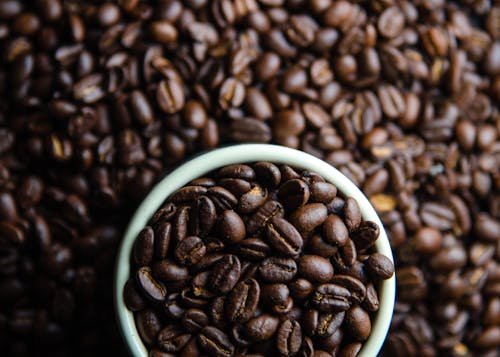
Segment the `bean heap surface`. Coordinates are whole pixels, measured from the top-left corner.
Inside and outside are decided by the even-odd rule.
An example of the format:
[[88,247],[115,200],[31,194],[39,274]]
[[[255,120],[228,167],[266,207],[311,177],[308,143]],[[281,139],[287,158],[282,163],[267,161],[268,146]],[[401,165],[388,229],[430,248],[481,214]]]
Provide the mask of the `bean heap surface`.
[[498,357],[500,337],[500,2],[493,0],[0,0],[0,339],[1,353],[10,356],[127,355],[114,316],[112,287],[115,258],[123,232],[139,202],[159,178],[191,155],[222,145],[241,142],[271,142],[302,150],[331,163],[362,189],[378,212],[390,239],[395,258],[397,287],[396,309],[383,354],[416,357]]
[[151,356],[165,356],[169,353],[182,356],[305,356],[309,357],[325,355],[356,356],[370,334],[373,315],[379,308],[377,283],[393,276],[394,266],[390,259],[373,250],[381,229],[373,222],[363,220],[359,206],[353,198],[345,196],[316,173],[294,169],[285,165],[277,166],[268,162],[259,162],[250,165],[240,164],[226,166],[175,191],[155,214],[135,240],[132,257],[133,266],[131,276],[124,289],[124,297],[127,307],[134,312],[138,331]]

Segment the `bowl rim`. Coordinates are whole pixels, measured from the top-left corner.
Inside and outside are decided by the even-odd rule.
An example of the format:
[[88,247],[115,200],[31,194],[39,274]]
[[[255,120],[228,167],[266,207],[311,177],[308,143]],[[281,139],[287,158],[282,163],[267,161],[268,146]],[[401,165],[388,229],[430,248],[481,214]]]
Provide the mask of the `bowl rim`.
[[[284,164],[301,169],[316,172],[339,189],[343,194],[356,200],[360,208],[363,219],[373,221],[380,226],[380,235],[375,244],[376,251],[383,254],[393,261],[392,250],[384,227],[378,215],[368,199],[354,183],[338,170],[326,162],[305,152],[282,146],[270,144],[236,144],[212,150],[194,157],[176,168],[157,183],[140,204],[131,219],[126,229],[118,251],[115,265],[114,288],[114,305],[120,331],[132,356],[148,357],[148,352],[139,335],[136,326],[133,312],[128,310],[123,300],[123,288],[130,275],[130,257],[136,236],[144,227],[156,211],[173,192],[191,181],[220,167],[232,164],[266,161],[278,164]],[[396,288],[395,273],[391,278],[380,282],[378,287],[380,306],[375,316],[370,336],[364,343],[358,356],[374,357],[380,351],[389,329],[393,313]]]

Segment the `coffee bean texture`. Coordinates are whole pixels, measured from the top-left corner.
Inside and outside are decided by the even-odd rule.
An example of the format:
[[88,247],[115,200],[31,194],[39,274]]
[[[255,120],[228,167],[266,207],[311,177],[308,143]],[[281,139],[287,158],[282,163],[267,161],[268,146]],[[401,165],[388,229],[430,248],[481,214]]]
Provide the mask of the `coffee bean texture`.
[[[314,356],[322,350],[351,355],[370,335],[373,318],[379,306],[377,283],[394,275],[394,266],[387,257],[373,250],[381,229],[375,223],[362,220],[357,202],[344,194],[317,174],[267,162],[259,162],[248,165],[241,164],[225,166],[175,191],[166,201],[136,238],[133,253],[133,274],[123,290],[123,297],[128,308],[132,311],[142,340],[151,353],[176,353],[182,356],[240,356],[247,355]],[[175,242],[156,244],[157,238],[164,243],[165,227],[174,232],[199,232],[198,235],[178,234]],[[333,213],[328,208],[334,199],[344,208]],[[201,231],[198,222],[217,222]],[[320,240],[325,249],[317,248]],[[260,350],[264,344],[268,347],[265,351]],[[201,201],[207,209],[201,209]]]

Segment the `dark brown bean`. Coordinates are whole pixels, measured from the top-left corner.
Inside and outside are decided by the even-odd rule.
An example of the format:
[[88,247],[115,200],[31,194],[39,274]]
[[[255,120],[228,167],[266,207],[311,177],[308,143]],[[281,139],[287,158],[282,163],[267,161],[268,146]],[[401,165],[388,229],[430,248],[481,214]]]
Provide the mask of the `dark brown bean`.
[[260,295],[260,287],[256,280],[252,279],[246,279],[248,280],[241,281],[236,285],[229,295],[225,304],[225,313],[230,322],[238,322],[242,323],[248,321],[252,316],[256,310]]
[[271,246],[285,256],[297,256],[300,254],[303,244],[302,238],[297,230],[289,222],[282,218],[274,217],[266,227],[266,236]]
[[239,280],[241,272],[241,265],[240,261],[237,256],[233,255],[226,255],[218,261],[213,268],[212,272],[210,274],[210,288],[217,292],[217,293],[226,294],[230,292]]
[[220,330],[215,327],[208,326],[203,328],[198,336],[198,342],[201,348],[207,353],[212,356],[223,357],[228,357],[233,355],[235,350],[234,346],[231,342],[227,335]]

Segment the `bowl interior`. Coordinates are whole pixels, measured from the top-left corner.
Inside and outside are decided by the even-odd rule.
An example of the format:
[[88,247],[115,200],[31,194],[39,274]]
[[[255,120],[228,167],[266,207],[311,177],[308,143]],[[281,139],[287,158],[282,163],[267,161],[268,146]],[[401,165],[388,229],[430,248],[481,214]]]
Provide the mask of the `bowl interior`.
[[[122,334],[132,355],[146,357],[148,353],[138,333],[135,323],[133,313],[127,309],[124,303],[122,291],[130,273],[130,256],[135,238],[156,211],[172,193],[192,180],[225,165],[261,161],[267,161],[279,164],[285,164],[298,168],[316,172],[334,185],[347,196],[353,197],[357,201],[364,219],[373,221],[381,227],[379,238],[374,246],[376,250],[393,260],[392,251],[385,231],[379,217],[367,198],[350,180],[339,171],[325,162],[304,152],[276,145],[262,144],[242,144],[214,150],[194,158],[174,170],[157,184],[140,205],[129,223],[120,247],[115,272],[114,300],[118,320]],[[370,336],[363,346],[359,356],[376,356],[384,341],[392,318],[395,296],[395,276],[381,282],[378,289],[380,302],[380,308],[375,317]]]

